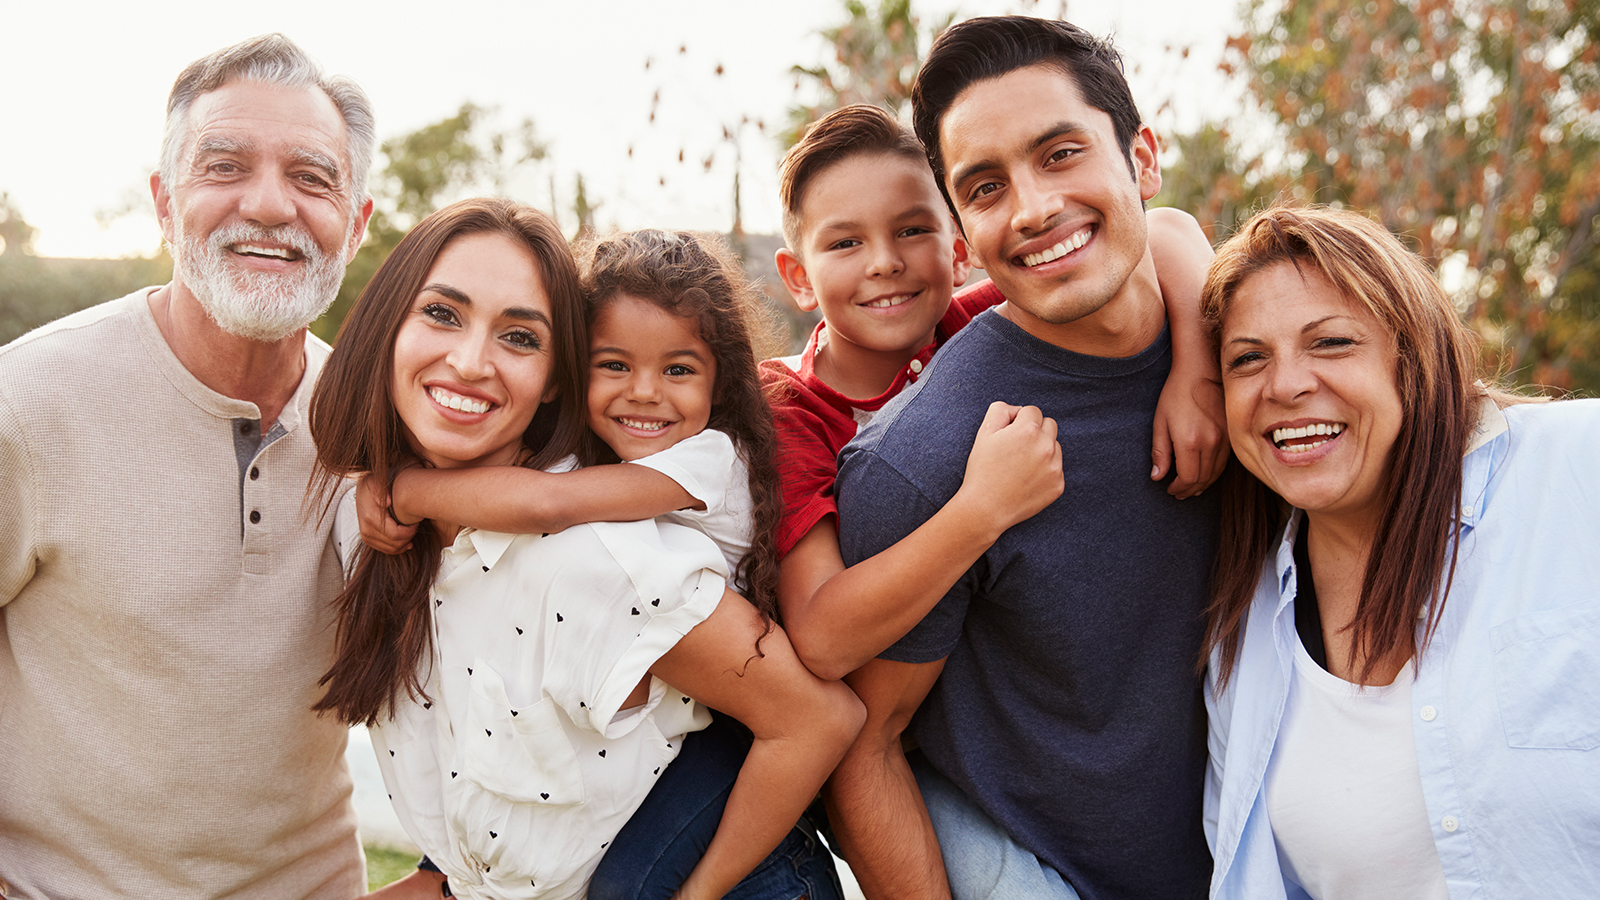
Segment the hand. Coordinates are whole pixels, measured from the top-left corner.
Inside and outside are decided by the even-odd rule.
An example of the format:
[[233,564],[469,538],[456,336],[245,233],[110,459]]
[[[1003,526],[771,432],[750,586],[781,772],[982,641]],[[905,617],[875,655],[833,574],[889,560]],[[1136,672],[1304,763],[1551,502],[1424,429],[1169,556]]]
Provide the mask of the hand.
[[1018,407],[996,400],[989,408],[974,440],[959,495],[967,492],[982,513],[992,517],[996,535],[1039,512],[1060,496],[1064,488],[1061,447],[1057,440],[1057,423],[1034,406]]
[[435,900],[443,896],[441,885],[446,877],[440,873],[418,869],[405,877],[366,895],[371,898],[381,898],[381,900]]
[[1221,387],[1213,377],[1183,372],[1174,367],[1168,378],[1159,398],[1154,421],[1151,480],[1160,481],[1175,467],[1176,472],[1167,492],[1179,500],[1197,496],[1220,476],[1230,456]]
[[402,525],[391,516],[391,498],[388,491],[381,481],[364,474],[359,479],[356,489],[356,504],[361,537],[366,547],[390,555],[397,555],[409,549],[418,524]]

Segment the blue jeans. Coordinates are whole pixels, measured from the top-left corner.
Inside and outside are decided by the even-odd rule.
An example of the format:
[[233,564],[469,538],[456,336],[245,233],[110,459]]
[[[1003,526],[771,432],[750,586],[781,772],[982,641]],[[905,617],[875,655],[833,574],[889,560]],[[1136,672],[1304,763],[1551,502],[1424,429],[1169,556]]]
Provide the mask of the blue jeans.
[[911,757],[912,767],[937,836],[954,900],[1079,900],[1079,895],[1057,870],[1018,844],[959,788],[934,769],[917,753]]
[[[715,713],[712,726],[687,736],[677,759],[668,766],[638,811],[616,837],[590,882],[589,900],[668,900],[702,857],[719,824],[729,794],[751,744],[750,732],[730,717]],[[726,895],[724,900],[842,900],[842,890],[829,852],[803,818],[767,858]]]

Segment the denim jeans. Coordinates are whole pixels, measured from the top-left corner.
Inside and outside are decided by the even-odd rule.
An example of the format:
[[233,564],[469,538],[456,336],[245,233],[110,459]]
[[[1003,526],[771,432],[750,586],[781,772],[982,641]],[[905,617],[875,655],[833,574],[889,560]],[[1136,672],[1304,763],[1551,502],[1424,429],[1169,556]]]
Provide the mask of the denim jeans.
[[[677,759],[668,766],[646,799],[617,836],[590,882],[589,900],[667,900],[702,857],[719,824],[729,794],[751,744],[750,732],[730,717],[715,713],[712,726],[687,736]],[[803,818],[767,858],[726,895],[724,900],[842,900],[842,890],[829,852]]]
[[1010,836],[954,784],[935,770],[917,753],[911,757],[912,767],[937,836],[953,900],[1080,900],[1077,892],[1066,883],[1058,871],[1015,842]]

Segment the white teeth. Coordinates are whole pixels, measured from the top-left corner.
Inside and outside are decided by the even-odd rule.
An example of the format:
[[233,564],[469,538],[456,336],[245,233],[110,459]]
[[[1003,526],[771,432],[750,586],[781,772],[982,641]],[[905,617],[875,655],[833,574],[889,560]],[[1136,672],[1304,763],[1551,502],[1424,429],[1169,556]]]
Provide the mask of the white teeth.
[[1304,452],[1321,446],[1326,440],[1284,447],[1283,441],[1326,435],[1330,438],[1341,433],[1347,427],[1342,423],[1317,423],[1300,427],[1274,429],[1271,434],[1271,439],[1279,448],[1292,453]]
[[233,249],[239,253],[288,260],[295,257],[294,251],[283,248],[273,248],[250,244],[236,244]]
[[910,299],[915,294],[903,294],[874,300],[861,305],[867,308],[885,308],[897,305]]
[[652,420],[648,421],[622,417],[618,417],[617,420],[620,424],[633,429],[645,431],[657,431],[665,429],[670,423],[662,421]]
[[429,396],[436,402],[443,406],[456,410],[475,414],[487,412],[491,405],[488,401],[478,400],[464,397],[448,392],[441,388],[434,387],[428,390]]
[[1023,255],[1023,261],[1026,266],[1033,267],[1060,258],[1068,253],[1081,248],[1089,240],[1091,229],[1085,228],[1044,251]]

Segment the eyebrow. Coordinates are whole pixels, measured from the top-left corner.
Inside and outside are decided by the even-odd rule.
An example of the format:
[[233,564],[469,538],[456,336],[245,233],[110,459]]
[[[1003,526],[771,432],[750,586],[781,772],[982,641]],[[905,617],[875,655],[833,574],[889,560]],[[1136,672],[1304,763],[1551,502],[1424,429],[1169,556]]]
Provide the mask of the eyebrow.
[[[1086,133],[1089,129],[1084,125],[1069,121],[1063,121],[1047,128],[1029,143],[1026,149],[1030,154],[1044,145],[1065,135]],[[1000,160],[992,158],[985,158],[962,166],[953,173],[950,179],[951,186],[958,186],[975,175],[988,170],[1000,167]]]
[[[927,216],[938,216],[948,214],[943,207],[936,208],[927,204],[915,204],[890,217],[889,222],[898,223]],[[864,223],[854,220],[825,220],[817,228],[817,234],[824,235],[836,232],[855,231],[860,229]]]
[[[1300,333],[1303,335],[1332,320],[1340,318],[1346,318],[1345,314],[1335,313],[1308,323],[1301,328]],[[1226,344],[1243,343],[1253,345],[1259,345],[1265,343],[1261,338],[1242,336],[1229,339]]]
[[[547,327],[553,328],[550,318],[541,310],[528,307],[513,306],[507,308],[500,314],[504,317],[523,321],[541,322]],[[452,286],[442,283],[429,283],[424,286],[420,293],[434,293],[445,297],[464,306],[471,307],[474,303],[466,293]]]
[[[251,155],[258,152],[259,146],[255,141],[226,136],[211,135],[203,138],[197,142],[194,155],[196,161],[211,155]],[[342,183],[342,174],[337,159],[324,152],[313,148],[295,147],[287,151],[293,162],[318,169],[335,185]]]
[[[665,356],[670,359],[679,358],[689,358],[703,363],[707,361],[706,357],[697,351],[689,348],[685,348],[668,352]],[[590,352],[590,356],[603,355],[632,356],[625,348],[613,346],[600,346],[592,348]]]

